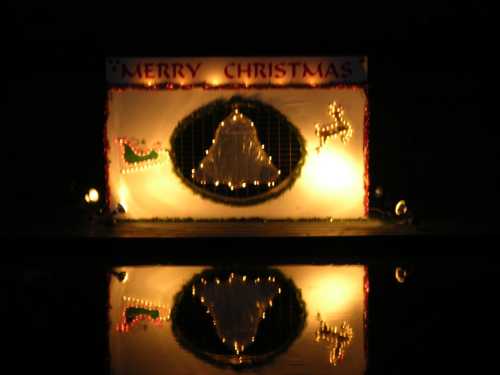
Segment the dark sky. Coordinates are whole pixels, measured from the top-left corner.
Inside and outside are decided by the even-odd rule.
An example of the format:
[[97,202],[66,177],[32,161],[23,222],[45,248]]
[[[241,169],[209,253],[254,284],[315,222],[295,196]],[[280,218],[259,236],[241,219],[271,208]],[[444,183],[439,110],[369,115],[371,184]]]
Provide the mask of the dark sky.
[[7,120],[3,122],[7,177],[2,182],[10,218],[24,218],[28,211],[33,219],[66,220],[72,217],[85,189],[103,184],[103,160],[104,58],[111,55],[138,56],[267,55],[324,55],[365,54],[369,56],[369,76],[372,111],[371,132],[371,156],[372,186],[383,185],[388,201],[406,197],[416,213],[424,219],[473,220],[496,217],[498,182],[496,124],[481,119],[484,90],[480,77],[487,71],[493,75],[486,9],[478,2],[459,5],[428,3],[362,6],[358,4],[299,2],[262,3],[252,2],[217,6],[212,3],[202,6],[194,2],[117,2],[93,6],[63,2],[40,3],[10,0],[8,5],[7,60],[8,83]]

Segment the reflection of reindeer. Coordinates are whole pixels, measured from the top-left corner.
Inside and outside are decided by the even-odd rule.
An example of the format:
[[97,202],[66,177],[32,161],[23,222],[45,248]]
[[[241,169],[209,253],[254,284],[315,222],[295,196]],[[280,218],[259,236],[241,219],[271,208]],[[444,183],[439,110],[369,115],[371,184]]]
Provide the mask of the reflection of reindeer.
[[346,143],[352,136],[353,131],[351,126],[349,122],[345,120],[343,116],[344,112],[343,107],[334,102],[329,105],[329,115],[332,119],[332,122],[325,124],[315,124],[315,133],[319,138],[320,142],[318,147],[316,149],[319,153],[319,151],[328,138],[333,136],[334,138],[339,137],[342,143]]
[[336,326],[330,326],[324,322],[318,313],[318,319],[320,323],[320,327],[316,331],[315,342],[326,342],[329,349],[329,363],[335,366],[343,360],[345,356],[345,351],[352,341],[353,335],[352,327],[346,322],[342,322],[340,328]]

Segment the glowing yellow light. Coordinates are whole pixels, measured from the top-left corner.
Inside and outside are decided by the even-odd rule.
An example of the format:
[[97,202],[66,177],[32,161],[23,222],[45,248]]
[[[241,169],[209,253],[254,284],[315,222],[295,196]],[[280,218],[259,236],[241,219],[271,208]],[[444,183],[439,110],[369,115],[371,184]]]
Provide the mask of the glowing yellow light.
[[128,195],[128,191],[126,186],[123,182],[121,183],[120,183],[118,191],[119,204],[123,209],[124,212],[127,212],[128,208],[127,210],[128,207],[126,203]]
[[242,184],[243,189],[244,188],[246,188],[246,184],[244,181]]
[[407,213],[407,206],[405,201],[403,200],[401,200],[396,204],[395,209],[395,213],[398,217]]
[[87,203],[90,203],[90,199],[88,194],[89,193],[85,194],[84,198]]
[[308,157],[303,172],[306,179],[311,182],[312,187],[320,192],[331,193],[338,191],[343,193],[356,194],[362,184],[362,174],[359,173],[359,168],[356,168],[352,160],[348,154],[337,151],[332,145],[325,145],[321,150],[319,154],[314,152],[308,153]]
[[217,181],[219,180],[215,181],[214,185],[217,187],[219,185],[219,181]]
[[407,271],[404,269],[400,267],[397,267],[395,270],[395,276],[396,280],[400,283],[404,283],[406,279],[407,275]]
[[94,188],[91,188],[88,193],[88,197],[90,202],[96,203],[99,199],[99,195],[98,191]]

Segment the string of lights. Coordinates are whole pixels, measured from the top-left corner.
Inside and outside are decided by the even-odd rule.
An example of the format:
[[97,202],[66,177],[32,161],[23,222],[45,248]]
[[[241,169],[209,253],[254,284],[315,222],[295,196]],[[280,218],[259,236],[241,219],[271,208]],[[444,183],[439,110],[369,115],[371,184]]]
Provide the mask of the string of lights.
[[351,139],[353,132],[352,126],[344,117],[344,110],[342,106],[334,101],[329,105],[329,116],[331,117],[332,121],[326,124],[315,124],[315,133],[319,138],[320,141],[319,146],[317,149],[318,153],[328,138],[333,137],[334,139],[338,137],[342,143],[347,143]]
[[121,136],[114,141],[120,146],[120,152],[121,162],[124,166],[121,170],[121,174],[126,174],[145,170],[152,167],[157,166],[165,162],[169,154],[169,150],[163,149],[160,142],[155,143],[151,148],[144,147],[137,139],[129,139]]
[[329,363],[335,366],[344,360],[347,349],[351,343],[353,336],[353,331],[351,326],[345,321],[341,323],[340,327],[327,325],[318,315],[319,327],[315,332],[315,342],[322,342],[326,343],[329,350]]
[[165,322],[170,320],[171,310],[164,305],[159,303],[154,303],[147,300],[123,296],[122,299],[123,305],[121,319],[116,328],[117,332],[126,333],[139,323],[145,321],[154,324],[155,326],[162,327]]
[[[231,272],[228,278],[224,280],[217,277],[212,281],[208,282],[203,276],[198,282],[191,285],[191,293],[193,297],[198,297],[201,304],[206,307],[206,313],[211,315],[213,324],[222,343],[234,350],[235,355],[239,356],[249,344],[255,342],[255,335],[260,321],[266,319],[266,311],[273,306],[273,298],[282,292],[281,288],[276,282],[276,276],[269,276],[266,278],[255,277],[253,280],[245,275],[239,275]],[[272,287],[262,291],[267,297],[263,300],[261,299],[256,301],[255,310],[252,315],[251,319],[254,323],[248,333],[248,337],[238,339],[230,336],[229,332],[224,332],[221,322],[217,321],[217,315],[214,311],[218,308],[214,305],[214,301],[210,299],[209,295],[212,290],[207,289],[214,285],[217,288],[225,288],[240,287],[243,285],[251,285],[258,287],[264,283]],[[239,360],[241,364],[242,359],[240,356]]]

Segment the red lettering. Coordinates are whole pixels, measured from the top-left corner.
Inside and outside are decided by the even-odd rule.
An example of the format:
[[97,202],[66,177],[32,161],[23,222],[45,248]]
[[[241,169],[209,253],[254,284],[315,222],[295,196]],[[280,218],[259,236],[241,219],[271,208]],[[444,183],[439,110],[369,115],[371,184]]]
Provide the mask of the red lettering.
[[134,77],[136,74],[140,79],[142,76],[140,66],[140,64],[137,64],[135,68],[135,72],[131,72],[128,68],[126,64],[122,64],[122,78],[124,78],[126,76],[130,77]]
[[250,77],[251,79],[251,65],[249,64],[247,64],[247,68],[246,70],[242,69],[241,64],[238,64],[237,69],[238,74],[238,78],[241,78],[242,73],[246,73],[249,79]]
[[272,76],[273,68],[273,63],[269,63],[268,66],[268,77],[271,78],[272,78],[273,74]]
[[303,76],[304,78],[309,75],[312,76],[316,76],[319,72],[319,76],[322,77],[322,76],[320,68],[321,65],[318,66],[318,71],[316,72],[312,71],[306,63],[304,63],[303,68]]
[[[176,78],[177,74],[178,73],[181,78],[185,78],[183,72],[182,74],[183,64],[175,63],[172,64],[173,74],[173,78]],[[178,71],[177,69],[178,67]]]
[[[275,70],[279,73],[277,73],[273,76],[276,78],[281,78],[285,77],[286,73],[286,70],[284,69],[285,63],[280,63],[275,66]],[[277,74],[280,73],[282,74]]]
[[191,73],[193,79],[194,79],[201,65],[201,63],[198,63],[194,68],[191,64],[187,63],[186,65],[189,70]]
[[229,73],[229,67],[232,66],[234,67],[235,65],[234,63],[230,63],[226,65],[224,69],[224,73],[226,77],[230,79],[234,79],[234,76],[230,74]]
[[334,63],[330,63],[327,70],[326,75],[325,73],[325,78],[328,77],[329,74],[334,74],[336,79],[337,77],[338,79],[338,74]]
[[153,69],[153,64],[149,63],[147,63],[144,65],[145,69],[145,78],[154,78]]
[[352,75],[352,72],[351,61],[346,61],[341,65],[342,73],[342,78],[344,78],[344,79]]
[[157,66],[158,74],[158,78],[162,78],[162,74],[165,78],[170,78],[168,71],[169,65],[167,64],[159,63]]
[[264,70],[265,68],[265,64],[261,63],[254,63],[255,75],[256,78],[258,78],[259,74],[263,77],[261,78],[266,78],[266,75]]
[[288,63],[288,65],[292,66],[292,78],[295,78],[296,74],[296,67],[300,65],[302,63],[298,62],[291,62],[293,63]]

